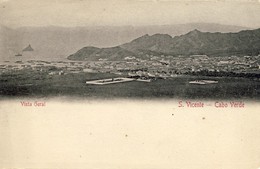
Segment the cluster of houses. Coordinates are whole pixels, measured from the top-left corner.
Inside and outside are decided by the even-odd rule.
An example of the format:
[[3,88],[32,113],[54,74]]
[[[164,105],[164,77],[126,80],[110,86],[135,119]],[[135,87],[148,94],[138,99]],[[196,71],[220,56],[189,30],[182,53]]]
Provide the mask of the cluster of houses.
[[190,72],[198,72],[202,71],[215,72],[234,72],[239,73],[254,72],[259,74],[260,70],[260,55],[256,56],[248,56],[240,57],[236,56],[220,57],[210,57],[206,55],[193,55],[188,57],[184,56],[172,57],[174,56],[154,56],[150,55],[152,56],[147,56],[148,60],[144,59],[137,58],[132,56],[127,57],[122,61],[83,61],[79,62],[75,61],[62,61],[54,62],[31,60],[24,62],[20,61],[16,61],[15,64],[7,63],[0,66],[0,72],[3,72],[13,70],[29,69],[37,71],[46,72],[51,76],[54,75],[63,75],[69,73],[95,73],[99,72],[106,73],[112,73],[120,75],[136,76],[157,77],[174,77],[177,75],[184,74]]

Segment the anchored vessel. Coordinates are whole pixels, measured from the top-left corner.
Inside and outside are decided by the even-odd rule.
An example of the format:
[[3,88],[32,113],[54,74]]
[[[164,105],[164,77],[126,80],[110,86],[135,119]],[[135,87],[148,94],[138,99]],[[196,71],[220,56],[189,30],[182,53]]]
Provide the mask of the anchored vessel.
[[19,53],[14,56],[21,56],[23,55]]

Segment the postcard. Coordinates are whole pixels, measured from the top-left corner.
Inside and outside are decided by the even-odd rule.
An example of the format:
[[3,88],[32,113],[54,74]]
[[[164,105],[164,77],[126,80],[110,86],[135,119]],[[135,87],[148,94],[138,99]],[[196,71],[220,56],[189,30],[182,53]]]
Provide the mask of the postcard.
[[0,169],[28,168],[33,169],[80,169],[84,168],[99,169],[203,169],[260,169],[260,23],[260,1],[254,0],[125,0],[0,0],[0,152]]

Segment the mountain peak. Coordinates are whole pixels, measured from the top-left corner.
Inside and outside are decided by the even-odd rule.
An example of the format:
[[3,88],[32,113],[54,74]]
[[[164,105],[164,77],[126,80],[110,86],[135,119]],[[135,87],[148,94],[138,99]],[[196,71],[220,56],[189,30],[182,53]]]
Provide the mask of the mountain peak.
[[189,35],[187,36],[191,37],[197,37],[201,34],[203,33],[197,29],[195,29],[191,31],[184,35],[180,35],[183,36]]
[[195,29],[190,32],[188,33],[191,34],[198,34],[202,32],[197,29]]

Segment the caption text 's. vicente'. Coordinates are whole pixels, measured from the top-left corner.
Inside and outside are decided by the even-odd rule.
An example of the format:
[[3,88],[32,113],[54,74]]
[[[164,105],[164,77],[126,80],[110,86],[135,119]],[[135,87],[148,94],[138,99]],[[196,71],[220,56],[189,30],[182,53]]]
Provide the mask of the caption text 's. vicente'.
[[192,101],[186,101],[180,100],[178,103],[178,107],[183,108],[185,107],[190,108],[202,108],[207,107],[224,108],[245,108],[245,103],[241,101],[216,101],[213,103],[209,102],[205,102],[199,101],[200,102]]

